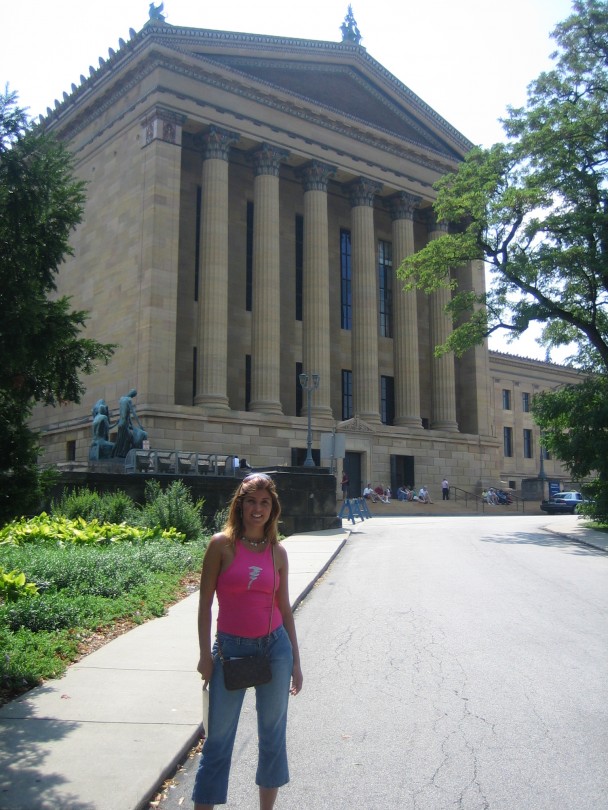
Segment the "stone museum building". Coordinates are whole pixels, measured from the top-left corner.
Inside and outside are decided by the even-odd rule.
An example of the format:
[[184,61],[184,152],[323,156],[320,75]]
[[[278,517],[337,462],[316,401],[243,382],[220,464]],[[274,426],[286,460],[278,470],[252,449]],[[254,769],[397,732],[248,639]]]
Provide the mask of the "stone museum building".
[[[345,464],[354,495],[367,483],[427,485],[436,494],[444,475],[458,487],[513,486],[538,475],[542,450],[529,408],[535,392],[578,379],[574,370],[492,352],[484,344],[461,358],[433,356],[433,347],[446,339],[452,325],[444,313],[447,291],[430,296],[402,290],[395,273],[402,259],[443,233],[432,212],[434,182],[456,168],[472,144],[365,51],[351,16],[342,26],[342,41],[326,42],[180,27],[168,24],[152,9],[153,18],[103,59],[49,111],[44,124],[67,144],[74,156],[76,174],[88,184],[84,220],[72,236],[73,251],[58,275],[58,291],[90,314],[88,333],[99,341],[119,344],[111,362],[86,379],[87,392],[81,404],[36,409],[31,425],[42,432],[43,463],[87,463],[91,436],[91,407],[103,397],[113,422],[120,397],[136,388],[136,409],[153,448],[239,455],[254,467],[302,465],[310,435],[314,461],[330,467],[331,459],[320,457],[321,436],[343,436],[345,455],[334,464],[339,477]],[[482,263],[472,263],[452,271],[460,286],[481,291],[485,283]],[[549,477],[567,478],[559,463],[544,458],[544,470]]]

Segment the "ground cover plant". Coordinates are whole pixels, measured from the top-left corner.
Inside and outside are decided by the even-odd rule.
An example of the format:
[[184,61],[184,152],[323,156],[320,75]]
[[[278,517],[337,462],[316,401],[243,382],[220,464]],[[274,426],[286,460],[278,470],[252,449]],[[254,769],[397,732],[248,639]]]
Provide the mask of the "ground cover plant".
[[[72,662],[121,632],[149,619],[163,615],[167,607],[196,588],[208,537],[201,516],[202,502],[194,503],[187,488],[179,481],[164,492],[150,487],[144,507],[139,508],[124,494],[102,495],[81,490],[67,495],[52,506],[51,513],[9,523],[0,532],[0,703],[10,699],[49,678],[60,676]],[[103,519],[109,516],[130,518],[116,524]],[[171,524],[172,520],[181,525],[181,530]]]

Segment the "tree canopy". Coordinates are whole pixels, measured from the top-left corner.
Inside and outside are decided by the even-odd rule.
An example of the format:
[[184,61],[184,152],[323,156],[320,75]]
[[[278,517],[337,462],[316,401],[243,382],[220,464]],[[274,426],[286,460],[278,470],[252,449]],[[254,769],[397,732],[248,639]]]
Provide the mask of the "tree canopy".
[[[404,261],[399,271],[408,288],[416,287],[429,293],[446,284],[453,290],[449,307],[455,327],[446,344],[435,352],[453,351],[459,356],[499,329],[519,337],[533,321],[542,324],[542,342],[548,349],[573,343],[578,347],[572,362],[585,370],[608,373],[608,5],[602,0],[577,0],[573,5],[573,14],[557,26],[553,36],[557,43],[554,69],[541,75],[528,87],[528,102],[524,108],[510,109],[503,123],[507,140],[488,149],[474,148],[456,171],[437,182],[436,217],[450,225],[450,231]],[[488,290],[458,290],[450,270],[473,260],[483,260],[490,271],[491,283]]]
[[29,493],[35,502],[38,490],[37,458],[39,453],[36,436],[26,425],[34,403],[53,405],[64,402],[78,402],[85,389],[80,378],[94,370],[97,361],[108,361],[114,347],[81,335],[87,319],[87,312],[72,310],[68,298],[55,296],[55,277],[65,257],[71,253],[69,235],[82,218],[85,195],[84,183],[74,178],[71,155],[62,144],[42,129],[31,125],[24,110],[18,107],[16,93],[7,90],[0,97],[0,493],[0,522],[12,513],[17,505],[26,504]]

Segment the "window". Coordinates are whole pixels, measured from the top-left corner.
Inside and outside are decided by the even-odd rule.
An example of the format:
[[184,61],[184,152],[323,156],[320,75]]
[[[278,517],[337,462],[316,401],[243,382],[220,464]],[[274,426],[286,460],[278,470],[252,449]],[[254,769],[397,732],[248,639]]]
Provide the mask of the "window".
[[352,290],[351,267],[351,234],[349,230],[341,229],[340,234],[340,258],[341,280],[341,328],[347,330],[352,329]]
[[245,360],[246,358],[245,375],[245,409],[249,411],[249,406],[251,399],[251,382],[252,370],[251,355],[247,354]]
[[296,362],[296,378],[295,382],[296,388],[296,408],[295,412],[296,416],[301,416],[302,412],[303,404],[303,390],[299,379],[300,375],[303,371],[303,362]]
[[503,435],[504,457],[512,457],[513,453],[512,428],[510,427],[503,427]]
[[543,447],[542,450],[542,456],[544,460],[551,460],[551,453],[547,449]]
[[66,443],[66,461],[70,462],[76,460],[76,440],[68,440]]
[[198,302],[199,292],[200,255],[201,224],[202,210],[202,191],[201,186],[198,185],[196,195],[195,234],[195,255],[194,278],[194,300]]
[[522,411],[526,413],[530,411],[530,394],[526,392],[522,392]]
[[197,390],[197,375],[198,355],[196,346],[193,347],[192,364],[192,403],[194,404],[196,396]]
[[503,389],[502,394],[503,406],[503,410],[511,410],[511,391],[508,389]]
[[303,302],[303,215],[296,215],[295,220],[295,319],[302,322]]
[[392,324],[392,243],[380,240],[378,244],[378,265],[379,287],[379,313],[380,335],[384,337],[392,337],[393,333]]
[[533,438],[531,429],[523,429],[523,438],[524,458],[533,458]]
[[342,420],[353,418],[353,390],[352,371],[343,369],[341,373],[342,379]]
[[381,420],[383,424],[392,425],[394,422],[394,378],[387,376],[381,376]]
[[247,201],[246,226],[246,311],[252,311],[253,283],[253,251],[254,207],[253,202]]

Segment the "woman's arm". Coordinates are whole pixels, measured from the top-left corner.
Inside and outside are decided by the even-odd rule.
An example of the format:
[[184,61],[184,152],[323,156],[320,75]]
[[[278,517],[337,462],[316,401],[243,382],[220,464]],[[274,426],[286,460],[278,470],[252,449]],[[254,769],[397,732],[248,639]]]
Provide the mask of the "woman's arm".
[[292,684],[290,691],[292,695],[296,695],[301,691],[303,680],[295,623],[289,597],[288,578],[289,573],[287,551],[278,544],[275,548],[277,570],[280,574],[280,581],[277,593],[277,604],[283,619],[283,624],[292,644],[293,656]]
[[200,585],[198,619],[198,631],[200,654],[197,669],[201,674],[206,686],[210,679],[213,669],[211,637],[212,607],[218,577],[221,569],[223,549],[225,545],[225,537],[222,533],[213,536],[205,553],[201,575]]

